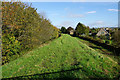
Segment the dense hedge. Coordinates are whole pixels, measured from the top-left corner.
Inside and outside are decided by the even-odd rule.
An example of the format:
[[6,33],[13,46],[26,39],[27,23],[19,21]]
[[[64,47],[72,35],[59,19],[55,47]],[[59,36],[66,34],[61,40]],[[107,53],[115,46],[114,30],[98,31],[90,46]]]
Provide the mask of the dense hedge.
[[19,55],[21,54],[20,51],[28,50],[32,49],[49,40],[57,38],[59,36],[58,33],[59,30],[54,26],[50,23],[50,21],[44,18],[44,17],[37,13],[37,9],[33,8],[30,6],[24,3],[20,2],[2,2],[2,36],[2,44],[3,42],[2,48],[3,64],[10,61],[13,55]]

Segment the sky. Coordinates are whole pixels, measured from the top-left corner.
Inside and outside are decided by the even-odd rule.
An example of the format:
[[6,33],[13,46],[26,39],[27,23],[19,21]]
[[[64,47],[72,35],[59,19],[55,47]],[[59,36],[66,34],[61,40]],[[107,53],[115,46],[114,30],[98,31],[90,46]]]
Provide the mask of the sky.
[[49,19],[51,23],[55,26],[59,28],[63,26],[67,28],[71,26],[71,27],[75,28],[77,26],[78,22],[80,22],[87,26],[91,27],[89,28],[96,27],[117,27],[118,25],[118,2],[30,2],[28,3],[32,3],[32,7],[37,8],[37,12],[44,16],[45,18]]
[[[119,2],[119,0],[22,0],[19,1],[25,2]],[[10,0],[0,0],[3,1],[12,1]],[[12,0],[13,1],[18,1],[20,0]]]
[[119,0],[20,0],[23,2],[32,3],[32,7],[37,8],[37,12],[44,16],[45,16],[45,18],[49,19],[52,24],[57,27],[60,28],[63,26],[67,28],[71,26],[71,27],[75,28],[79,22],[83,23],[85,25],[91,27],[89,28],[98,27],[117,27],[118,25],[118,12],[120,12],[118,9],[118,4]]

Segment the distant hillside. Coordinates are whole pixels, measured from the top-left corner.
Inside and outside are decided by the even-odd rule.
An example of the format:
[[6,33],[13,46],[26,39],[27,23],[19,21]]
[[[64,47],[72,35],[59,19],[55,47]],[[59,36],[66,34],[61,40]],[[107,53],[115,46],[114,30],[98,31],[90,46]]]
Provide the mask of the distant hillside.
[[72,37],[68,35],[62,35],[61,37],[43,46],[33,50],[26,54],[22,57],[18,58],[18,59],[11,62],[2,66],[2,74],[3,78],[9,78],[13,77],[24,78],[114,78],[118,76],[119,74],[120,69],[118,68],[120,67],[115,61],[108,57],[107,57],[91,48],[86,45],[78,40],[77,38]]

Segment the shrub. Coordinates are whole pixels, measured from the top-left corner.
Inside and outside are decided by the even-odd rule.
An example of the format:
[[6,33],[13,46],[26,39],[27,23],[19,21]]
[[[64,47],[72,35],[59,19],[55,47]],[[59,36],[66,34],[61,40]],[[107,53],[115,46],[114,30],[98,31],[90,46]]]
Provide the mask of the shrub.
[[14,34],[6,34],[2,36],[2,52],[3,60],[3,64],[10,61],[11,60],[11,56],[16,55],[20,53],[21,46],[19,41],[15,39],[16,38],[12,35]]
[[[6,57],[2,58],[5,60],[3,61],[8,60],[9,62],[8,55],[10,59],[12,55],[20,54],[19,50],[20,51],[29,50],[34,48],[49,40],[57,38],[59,35],[58,31],[59,31],[56,27],[51,24],[49,20],[45,19],[44,17],[37,13],[37,9],[33,8],[32,7],[21,2],[2,2],[2,19],[3,23],[2,30],[2,35],[3,46],[2,51],[3,49],[3,53],[2,55]],[[21,46],[22,44],[22,48]]]
[[111,43],[107,40],[104,42],[107,44]]

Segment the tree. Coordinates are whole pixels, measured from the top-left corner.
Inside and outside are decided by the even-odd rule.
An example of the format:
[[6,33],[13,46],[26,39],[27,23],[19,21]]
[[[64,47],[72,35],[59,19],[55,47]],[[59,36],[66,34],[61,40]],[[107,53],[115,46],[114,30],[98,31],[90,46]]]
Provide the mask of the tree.
[[85,34],[85,32],[86,26],[83,24],[79,22],[77,25],[76,30],[75,28],[76,32],[76,35],[80,35]]
[[69,34],[71,30],[75,30],[71,27],[68,27],[67,30],[68,35]]
[[89,33],[89,27],[88,25],[85,29],[85,35],[87,35],[88,37]]
[[67,33],[67,31],[65,27],[61,27],[61,32],[63,33]]
[[120,30],[115,30],[114,34],[113,35],[113,40],[116,46],[116,47],[120,47]]
[[97,31],[94,27],[91,29],[91,33],[97,33]]

